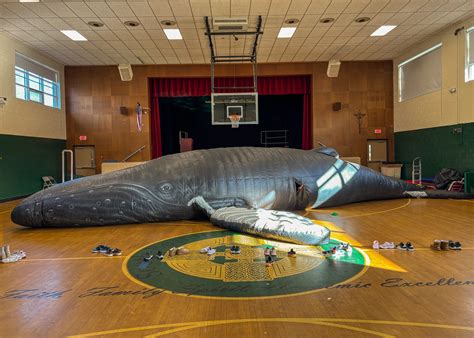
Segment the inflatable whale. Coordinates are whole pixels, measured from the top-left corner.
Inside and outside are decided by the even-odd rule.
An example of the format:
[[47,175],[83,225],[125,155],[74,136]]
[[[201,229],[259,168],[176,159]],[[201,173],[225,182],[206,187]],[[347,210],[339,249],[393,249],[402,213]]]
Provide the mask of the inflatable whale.
[[27,198],[13,210],[11,217],[14,223],[30,227],[76,227],[156,222],[170,220],[181,220],[199,218],[207,214],[213,224],[234,230],[297,243],[310,244],[320,244],[329,241],[329,230],[305,218],[285,211],[334,206],[361,201],[404,197],[407,191],[419,190],[416,186],[383,175],[368,168],[339,159],[337,153],[329,148],[302,150],[286,148],[267,148],[237,147],[193,151],[165,156],[128,169],[77,179],[45,189]]

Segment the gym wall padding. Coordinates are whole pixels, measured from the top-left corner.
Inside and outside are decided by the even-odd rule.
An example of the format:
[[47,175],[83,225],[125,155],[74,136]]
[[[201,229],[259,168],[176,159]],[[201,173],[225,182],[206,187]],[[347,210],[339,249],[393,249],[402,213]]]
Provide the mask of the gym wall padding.
[[[395,132],[395,160],[404,164],[402,171],[402,178],[407,179],[411,178],[412,161],[416,157],[421,157],[422,161],[422,176],[425,178],[433,177],[444,167],[457,169],[462,172],[474,170],[474,123],[467,123],[465,124],[455,125],[400,132]],[[453,133],[454,127],[462,127],[462,134]]]
[[41,190],[43,185],[41,176],[53,176],[59,183],[61,179],[61,152],[66,146],[66,140],[30,137],[7,135],[0,135],[0,201],[28,195]]

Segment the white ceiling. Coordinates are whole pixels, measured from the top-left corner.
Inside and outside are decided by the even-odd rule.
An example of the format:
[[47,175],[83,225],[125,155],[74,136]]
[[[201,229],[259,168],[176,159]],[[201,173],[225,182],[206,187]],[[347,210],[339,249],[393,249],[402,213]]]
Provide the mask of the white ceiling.
[[[326,61],[333,58],[344,60],[372,60],[393,59],[405,49],[446,26],[474,14],[474,0],[127,0],[104,0],[73,1],[43,0],[39,3],[21,3],[17,0],[0,0],[0,31],[33,47],[67,65],[96,65],[126,63],[141,64],[175,64],[210,63],[208,39],[204,34],[204,16],[219,16],[248,17],[254,29],[259,14],[263,17],[263,31],[258,50],[258,62],[283,62]],[[219,55],[249,52],[254,38],[242,36],[238,41],[228,37],[216,39]],[[173,20],[177,22],[184,39],[180,41],[167,41],[160,24],[161,20]],[[291,18],[299,19],[296,32],[291,39],[277,39],[277,34],[284,21]],[[58,30],[76,29],[90,41],[75,43]],[[371,33],[382,24],[399,25],[385,37],[370,37]],[[122,23],[128,20],[140,21],[141,25],[135,28],[127,27]],[[87,21],[99,21],[105,24],[101,29],[88,26]],[[367,23],[355,23],[354,18],[367,16],[372,19]],[[318,21],[325,17],[332,17],[336,19],[333,23],[323,24]]]

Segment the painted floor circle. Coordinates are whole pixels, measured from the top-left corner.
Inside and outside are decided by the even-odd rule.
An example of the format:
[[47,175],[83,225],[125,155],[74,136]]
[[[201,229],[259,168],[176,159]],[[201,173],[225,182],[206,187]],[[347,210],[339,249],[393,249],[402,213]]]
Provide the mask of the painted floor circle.
[[[244,298],[249,297],[266,297],[288,295],[319,290],[344,282],[360,273],[364,269],[365,261],[364,256],[358,250],[327,258],[320,252],[340,243],[335,239],[329,244],[318,247],[312,246],[302,246],[268,240],[226,231],[212,231],[185,235],[156,242],[138,250],[126,261],[126,268],[129,275],[141,284],[175,293],[195,296]],[[266,266],[264,253],[265,247],[275,247],[278,253],[270,267]],[[166,251],[173,247],[184,247],[190,250],[189,254],[170,257]],[[209,256],[198,251],[208,246],[215,248],[216,254]],[[145,261],[144,257],[157,254],[158,250],[166,254],[161,261],[155,256],[149,261]],[[241,254],[232,254],[229,249],[234,245],[241,247]],[[286,255],[291,248],[295,249],[297,256],[293,258]]]

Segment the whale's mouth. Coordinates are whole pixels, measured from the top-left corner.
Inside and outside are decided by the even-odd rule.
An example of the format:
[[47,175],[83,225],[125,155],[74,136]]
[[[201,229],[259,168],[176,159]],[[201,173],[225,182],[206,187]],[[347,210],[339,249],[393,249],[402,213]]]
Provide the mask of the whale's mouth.
[[11,219],[13,222],[22,226],[33,227],[40,227],[43,225],[42,204],[41,202],[31,202],[27,203],[23,202],[14,208],[11,214]]

